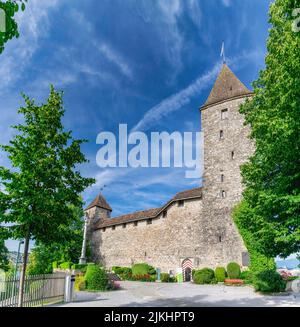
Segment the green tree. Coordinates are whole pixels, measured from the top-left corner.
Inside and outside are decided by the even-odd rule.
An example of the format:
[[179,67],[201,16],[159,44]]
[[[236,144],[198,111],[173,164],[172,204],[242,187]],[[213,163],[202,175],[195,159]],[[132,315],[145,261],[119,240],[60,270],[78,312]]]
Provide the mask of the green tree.
[[251,250],[268,258],[273,258],[278,255],[285,258],[292,253],[298,252],[300,248],[300,162],[300,118],[299,114],[300,100],[300,33],[296,33],[292,27],[294,19],[293,13],[295,9],[300,7],[300,0],[276,0],[270,7],[270,21],[271,27],[267,45],[268,52],[265,61],[265,69],[261,71],[258,80],[254,82],[254,97],[241,106],[240,112],[245,115],[246,124],[251,125],[251,137],[256,145],[256,150],[249,162],[242,167],[243,180],[246,187],[242,207],[236,214],[236,220],[244,232],[248,230],[248,239],[252,238],[253,244]]
[[85,140],[75,140],[70,131],[65,131],[61,121],[64,114],[62,93],[57,91],[51,86],[49,98],[45,104],[37,105],[35,101],[24,95],[25,105],[18,110],[24,117],[24,123],[13,127],[18,131],[8,145],[2,147],[7,153],[11,163],[12,169],[0,167],[0,181],[5,191],[0,194],[0,222],[12,223],[10,229],[11,237],[15,239],[25,239],[24,252],[24,263],[21,274],[20,293],[19,304],[22,305],[22,294],[28,254],[29,239],[45,245],[60,242],[65,236],[65,232],[74,221],[75,217],[73,207],[81,207],[80,192],[93,183],[93,179],[82,177],[77,168],[78,164],[87,162],[81,151],[81,145]]
[[84,214],[82,208],[73,208],[74,216],[74,220],[70,226],[66,226],[61,232],[59,242],[54,243],[50,244],[46,244],[40,243],[35,246],[31,252],[29,258],[29,263],[27,273],[31,275],[52,273],[52,263],[56,261],[59,262],[78,262],[78,258],[80,257],[82,244],[82,231],[84,222],[82,218]]
[[14,17],[15,13],[19,11],[20,7],[23,12],[25,9],[25,2],[27,2],[27,0],[10,0],[6,1],[0,1],[0,13],[2,16],[4,12],[5,22],[5,30],[0,29],[0,53],[2,53],[4,49],[5,43],[9,40],[15,37],[19,37],[18,25],[14,19]]
[[9,254],[8,250],[5,245],[5,241],[6,239],[5,234],[5,230],[2,228],[0,228],[0,269],[6,271],[8,271],[9,267],[9,261],[8,254]]

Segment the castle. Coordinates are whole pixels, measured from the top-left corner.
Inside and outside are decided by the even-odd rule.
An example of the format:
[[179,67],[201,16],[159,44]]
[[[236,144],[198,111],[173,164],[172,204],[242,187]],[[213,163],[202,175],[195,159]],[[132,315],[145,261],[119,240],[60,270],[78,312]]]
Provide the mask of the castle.
[[248,137],[249,133],[249,127],[244,125],[244,118],[239,112],[240,105],[248,98],[252,96],[252,92],[235,76],[228,66],[224,63],[220,73],[206,102],[201,108],[202,129],[204,133],[204,166],[203,187],[188,190],[177,194],[169,201],[161,207],[111,218],[112,209],[101,194],[85,209],[88,219],[88,237],[91,243],[93,261],[103,264],[107,268],[114,266],[130,266],[135,263],[146,262],[164,272],[171,272],[182,271],[185,280],[191,280],[191,270],[195,268],[225,266],[232,261],[238,262],[242,266],[249,266],[249,255],[241,237],[231,217],[232,210],[241,199],[243,189],[240,172],[240,166],[245,163],[254,150],[254,145]]

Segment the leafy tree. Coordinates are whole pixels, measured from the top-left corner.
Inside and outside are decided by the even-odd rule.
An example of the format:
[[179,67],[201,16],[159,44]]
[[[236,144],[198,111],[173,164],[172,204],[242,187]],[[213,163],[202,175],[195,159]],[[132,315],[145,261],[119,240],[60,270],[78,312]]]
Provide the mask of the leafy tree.
[[8,271],[9,267],[9,261],[8,254],[9,254],[8,250],[5,245],[5,241],[6,237],[3,235],[5,235],[4,231],[5,232],[1,227],[0,229],[0,270]]
[[14,19],[14,17],[15,13],[19,11],[20,7],[23,12],[25,9],[25,2],[27,2],[27,0],[9,0],[7,1],[0,1],[0,10],[5,13],[5,31],[0,31],[0,53],[2,53],[3,52],[5,43],[9,40],[15,37],[19,37],[18,25]]
[[58,262],[77,262],[79,257],[80,257],[82,244],[82,231],[84,222],[82,218],[84,214],[82,208],[73,208],[74,216],[74,220],[71,224],[61,231],[61,237],[60,241],[55,243],[50,244],[46,244],[41,243],[36,245],[32,251],[29,257],[29,263],[27,273],[31,275],[52,273],[52,263],[57,261]]
[[300,118],[299,114],[300,102],[300,33],[296,33],[292,27],[295,19],[293,13],[295,9],[300,7],[300,0],[276,0],[270,7],[270,21],[271,27],[267,45],[268,52],[265,62],[266,66],[254,84],[254,96],[241,107],[240,112],[245,115],[246,124],[251,125],[251,138],[255,141],[256,150],[249,162],[242,167],[243,180],[246,187],[244,194],[244,203],[236,218],[245,230],[249,231],[254,242],[255,252],[270,258],[277,256],[286,257],[292,253],[299,252],[300,246],[300,140]]
[[49,98],[45,104],[37,105],[35,101],[24,95],[25,105],[18,110],[24,117],[24,123],[13,127],[18,131],[8,145],[1,147],[7,152],[13,169],[0,167],[0,180],[5,191],[0,194],[0,221],[13,224],[10,228],[11,237],[15,239],[25,239],[24,252],[24,261],[21,276],[19,305],[22,305],[22,294],[28,255],[28,247],[30,239],[45,245],[61,242],[65,237],[65,231],[73,224],[76,219],[73,208],[82,206],[79,194],[87,187],[93,183],[93,179],[82,177],[77,168],[78,164],[87,162],[80,148],[84,140],[75,140],[70,131],[64,131],[61,120],[64,114],[62,93],[57,91],[51,86]]

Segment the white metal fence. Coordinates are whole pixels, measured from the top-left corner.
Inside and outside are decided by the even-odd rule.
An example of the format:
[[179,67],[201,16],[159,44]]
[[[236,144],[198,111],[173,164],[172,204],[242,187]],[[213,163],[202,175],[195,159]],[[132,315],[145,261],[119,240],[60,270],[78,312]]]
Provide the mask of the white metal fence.
[[[65,300],[66,286],[66,281],[67,279],[65,274],[51,274],[45,275],[26,276],[25,281],[23,306],[28,307],[43,306],[48,304],[61,302]],[[19,277],[6,277],[1,281],[0,279],[0,307],[14,307],[18,306],[19,281],[20,283]]]

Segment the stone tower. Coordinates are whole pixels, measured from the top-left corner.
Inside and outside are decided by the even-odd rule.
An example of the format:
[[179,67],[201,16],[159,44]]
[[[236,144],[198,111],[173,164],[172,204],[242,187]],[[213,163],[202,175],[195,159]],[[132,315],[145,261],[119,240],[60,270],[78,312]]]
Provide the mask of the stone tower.
[[93,231],[94,227],[98,222],[103,221],[110,218],[111,216],[112,209],[105,199],[102,195],[103,194],[100,194],[96,196],[96,197],[91,203],[85,210],[85,212],[87,219],[87,239],[91,239],[91,234]]
[[202,128],[204,135],[204,163],[203,196],[203,219],[207,221],[204,225],[206,229],[204,236],[204,243],[208,244],[207,251],[207,256],[218,264],[225,265],[230,261],[235,261],[243,265],[248,265],[248,254],[241,237],[232,219],[231,214],[234,207],[241,199],[243,189],[241,179],[240,166],[245,163],[254,150],[254,146],[248,137],[249,133],[249,128],[245,126],[243,117],[239,112],[239,107],[247,98],[251,97],[252,93],[234,74],[224,62],[220,73],[206,102],[201,108]]

